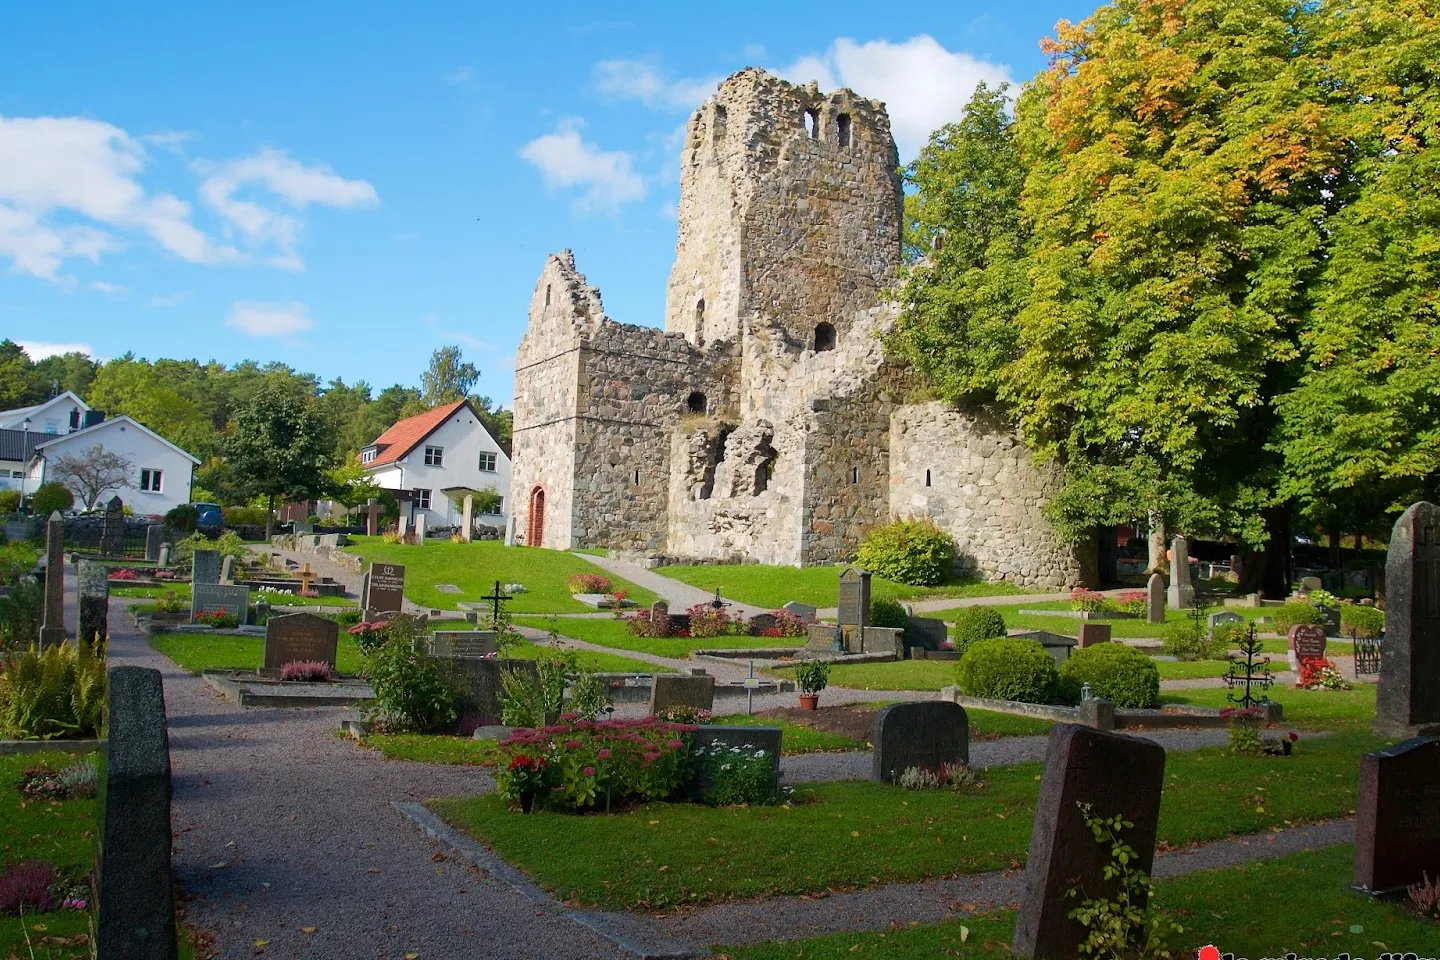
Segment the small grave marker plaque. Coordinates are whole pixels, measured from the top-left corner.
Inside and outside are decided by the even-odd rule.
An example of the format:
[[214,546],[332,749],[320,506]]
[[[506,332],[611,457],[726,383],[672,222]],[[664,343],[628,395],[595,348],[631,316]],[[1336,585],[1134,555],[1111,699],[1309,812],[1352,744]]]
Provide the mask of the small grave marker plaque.
[[401,565],[372,563],[366,573],[365,594],[362,600],[362,605],[367,612],[380,613],[400,613],[403,608],[405,577],[405,567]]

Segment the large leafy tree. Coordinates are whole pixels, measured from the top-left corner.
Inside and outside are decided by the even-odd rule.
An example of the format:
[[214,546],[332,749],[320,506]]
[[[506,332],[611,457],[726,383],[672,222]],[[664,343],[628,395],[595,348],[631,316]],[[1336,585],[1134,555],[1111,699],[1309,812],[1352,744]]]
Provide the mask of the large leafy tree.
[[282,384],[272,383],[257,392],[247,407],[240,411],[226,445],[226,459],[232,480],[249,496],[266,498],[267,504],[266,537],[272,536],[275,501],[280,498],[306,498],[329,491],[328,472],[333,465],[323,422],[313,408],[313,400],[297,395]]
[[[1066,484],[1049,509],[1061,533],[1076,538],[1095,525],[1149,515],[1194,533],[1236,535],[1253,551],[1286,546],[1292,505],[1344,513],[1348,479],[1335,473],[1333,452],[1348,440],[1374,476],[1434,469],[1434,414],[1388,410],[1382,431],[1335,417],[1334,388],[1316,377],[1332,350],[1331,378],[1360,378],[1367,388],[1338,407],[1362,419],[1395,400],[1434,396],[1433,247],[1425,242],[1434,207],[1402,155],[1433,149],[1411,95],[1419,86],[1433,91],[1434,23],[1417,0],[1382,10],[1380,0],[1327,0],[1302,6],[1276,0],[1118,0],[1079,25],[1061,23],[1048,47],[1052,64],[1021,94],[1008,130],[983,90],[963,124],[941,132],[911,173],[921,197],[911,207],[940,211],[929,230],[945,235],[945,247],[915,267],[895,340],[944,397],[968,402],[993,397],[1038,454],[1063,463]],[[1385,259],[1391,289],[1340,260],[1374,261],[1381,229],[1405,239]],[[1380,313],[1356,332],[1345,318],[1347,276],[1371,295],[1359,309]],[[1018,194],[991,171],[986,152],[1007,151],[1025,178]],[[1246,567],[1273,592],[1284,590],[1284,568],[1257,552]],[[1337,435],[1299,482],[1300,448],[1326,432]],[[944,255],[965,235],[987,237],[987,247]],[[1011,195],[1013,218],[985,209]],[[1384,222],[1398,205],[1409,214],[1404,225]],[[1333,289],[1333,319],[1324,320],[1326,291]],[[1401,343],[1419,355],[1396,363]]]
[[43,401],[48,395],[45,382],[35,373],[35,365],[25,350],[12,340],[0,340],[0,410],[27,406]]
[[479,371],[473,364],[464,361],[460,347],[453,345],[448,345],[433,351],[429,368],[422,374],[423,402],[426,408],[458,401],[467,398],[480,377]]

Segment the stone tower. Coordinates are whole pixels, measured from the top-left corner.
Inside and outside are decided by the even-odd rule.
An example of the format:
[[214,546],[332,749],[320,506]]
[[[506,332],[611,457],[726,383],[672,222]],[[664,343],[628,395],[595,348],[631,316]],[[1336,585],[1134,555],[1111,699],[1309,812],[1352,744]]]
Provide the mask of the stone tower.
[[789,337],[802,344],[814,340],[817,322],[827,322],[841,329],[821,332],[822,342],[834,332],[843,337],[849,316],[878,304],[881,292],[893,283],[900,262],[902,193],[897,154],[884,105],[843,89],[823,96],[814,84],[798,87],[753,67],[730,76],[690,119],[682,160],[677,253],[667,289],[666,331],[684,334],[696,346],[740,337],[744,321],[762,317],[779,322]]

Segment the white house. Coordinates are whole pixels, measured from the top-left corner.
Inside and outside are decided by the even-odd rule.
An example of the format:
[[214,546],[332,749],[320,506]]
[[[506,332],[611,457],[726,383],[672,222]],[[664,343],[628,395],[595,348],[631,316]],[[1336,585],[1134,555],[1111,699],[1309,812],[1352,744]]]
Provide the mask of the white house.
[[72,432],[45,439],[34,446],[26,473],[25,492],[32,493],[43,483],[53,478],[54,462],[63,456],[81,457],[98,445],[107,452],[128,458],[134,467],[127,486],[106,492],[103,499],[117,495],[138,515],[162,515],[177,506],[190,502],[194,470],[200,460],[128,416],[121,415]]
[[93,410],[74,393],[66,391],[40,404],[0,411],[0,490],[14,490],[26,493],[33,492],[35,486],[26,482],[27,466],[36,447],[54,437],[82,430],[103,420],[103,415]]
[[392,491],[401,503],[402,515],[413,520],[423,512],[427,527],[459,525],[463,518],[463,502],[466,494],[491,489],[503,498],[496,513],[475,516],[476,521],[504,528],[509,509],[510,460],[468,400],[436,407],[424,413],[398,421],[359,453],[365,472],[383,488]]

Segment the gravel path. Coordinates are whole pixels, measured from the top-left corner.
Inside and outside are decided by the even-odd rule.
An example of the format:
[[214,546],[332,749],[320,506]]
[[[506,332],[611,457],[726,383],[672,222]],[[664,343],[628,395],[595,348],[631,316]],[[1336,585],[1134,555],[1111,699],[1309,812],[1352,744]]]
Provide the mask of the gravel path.
[[391,761],[336,736],[339,718],[350,714],[339,708],[289,709],[235,707],[149,648],[145,639],[134,632],[119,600],[111,606],[110,662],[160,668],[164,676],[174,779],[174,870],[191,901],[185,907],[188,921],[214,933],[221,958],[253,957],[261,939],[269,956],[315,960],[471,957],[625,957],[613,944],[458,861],[432,859],[439,849],[395,809],[394,803],[491,789],[489,778],[477,769]]
[[[651,591],[665,600],[673,611],[679,612],[697,604],[704,604],[713,601],[715,594],[667,577],[639,565],[607,556],[603,557],[586,554],[575,555],[592,563],[613,574]],[[726,600],[730,605],[730,611],[748,617],[768,611],[768,609]]]

